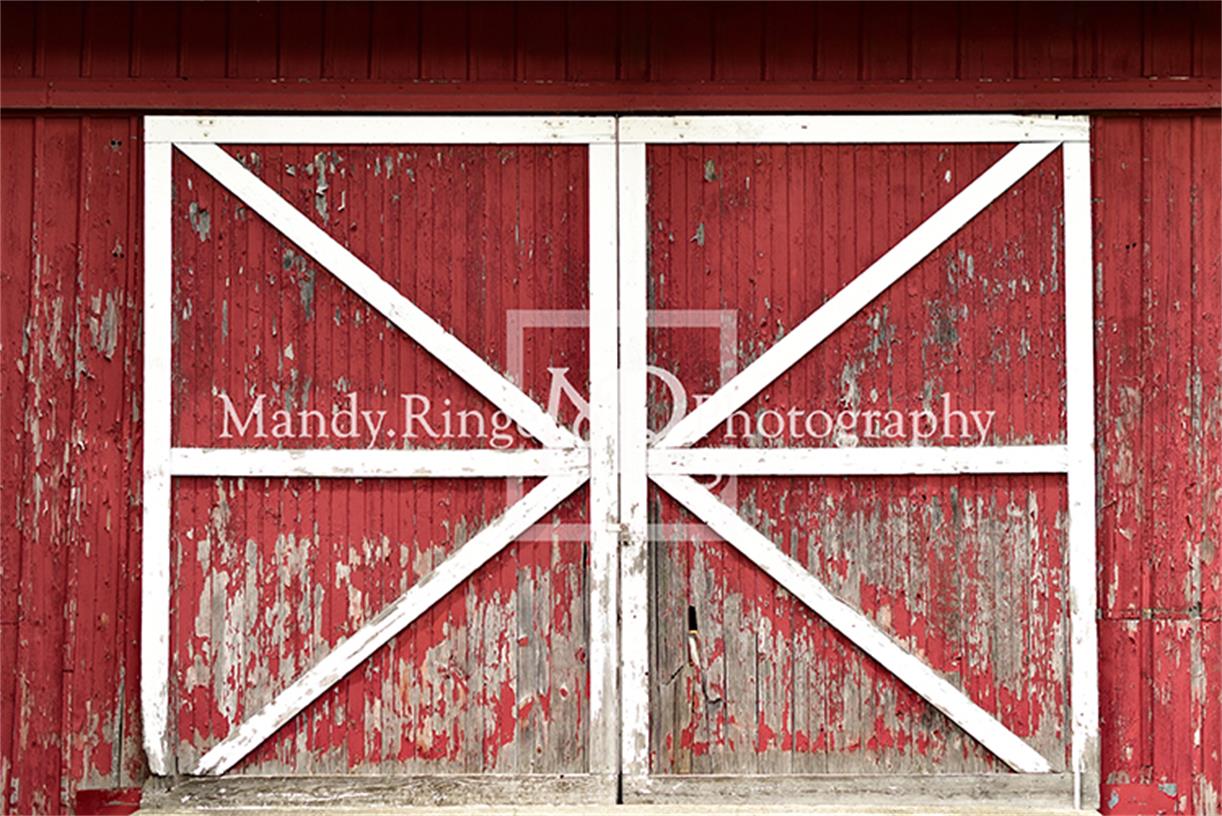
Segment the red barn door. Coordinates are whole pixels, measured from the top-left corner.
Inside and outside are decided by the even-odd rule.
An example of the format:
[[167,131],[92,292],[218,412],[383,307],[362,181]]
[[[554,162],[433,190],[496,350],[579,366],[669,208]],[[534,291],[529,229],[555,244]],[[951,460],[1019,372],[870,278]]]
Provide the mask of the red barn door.
[[[614,123],[611,119],[272,118],[147,119],[148,259],[146,327],[145,718],[151,764],[161,774],[228,775],[227,788],[303,797],[370,796],[328,776],[427,775],[437,784],[391,787],[392,803],[465,797],[461,782],[476,777],[501,788],[475,795],[508,798],[539,788],[547,798],[608,798],[615,768],[607,720],[616,705],[614,678],[614,481],[604,463],[591,483],[588,441],[614,433],[614,311],[590,309],[615,298]],[[508,317],[530,310],[581,316],[582,320],[525,325]],[[543,408],[555,390],[575,392],[555,419]],[[591,366],[609,374],[589,391]],[[290,782],[264,792],[268,774]]]
[[[1080,118],[982,117],[324,118],[150,119],[146,136],[144,708],[150,764],[161,775],[225,776],[224,801],[360,803],[611,799],[620,781],[625,799],[737,798],[1088,801],[1097,787],[1094,507],[1088,127]],[[219,790],[192,781],[170,790],[179,805]],[[369,778],[414,776],[415,785]]]
[[[844,802],[898,795],[904,803],[998,797],[1063,804],[1096,794],[1091,303],[1087,122],[1013,117],[696,117],[620,120],[622,334],[624,443],[621,504],[631,538],[622,579],[625,797],[653,800],[696,797]],[[644,311],[732,314],[736,340],[728,352],[707,337],[645,323]],[[645,361],[682,381],[681,390],[632,366]],[[726,367],[739,373],[720,386]]]

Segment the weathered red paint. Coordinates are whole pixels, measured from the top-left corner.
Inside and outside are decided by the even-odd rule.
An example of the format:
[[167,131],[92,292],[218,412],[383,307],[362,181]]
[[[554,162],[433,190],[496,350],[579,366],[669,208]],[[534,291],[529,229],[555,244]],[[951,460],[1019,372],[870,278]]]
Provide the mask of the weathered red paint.
[[[344,110],[847,110],[1145,110],[1196,107],[1173,115],[1097,116],[1093,121],[1097,335],[1103,805],[1110,812],[1216,812],[1222,784],[1222,509],[1222,373],[1219,79],[1217,4],[806,5],[480,4],[158,4],[106,5],[4,3],[0,60],[3,94],[2,414],[4,515],[0,611],[0,782],[8,811],[87,809],[78,791],[136,786],[144,779],[138,713],[140,284],[138,112],[144,108]],[[685,748],[694,767],[719,750],[751,758],[781,754],[795,771],[811,756],[850,752],[945,757],[947,733],[914,728],[924,705],[858,659],[740,558],[706,543],[676,553],[690,582],[697,552],[710,573],[700,625],[707,692],[693,672],[683,677],[690,727],[655,744],[668,756]],[[513,672],[478,683],[460,673],[419,677],[420,656],[466,626],[463,592],[508,597],[521,587],[513,566],[552,575],[552,603],[527,629],[553,647],[555,632],[573,631],[581,558],[523,543],[453,594],[378,659],[408,655],[398,681],[427,689],[408,737],[389,752],[362,702],[378,681],[363,667],[250,760],[271,767],[288,760],[298,732],[312,746],[342,746],[352,764],[502,766],[525,721],[544,727],[567,691],[540,689],[532,701]],[[810,728],[797,695],[818,692],[788,669],[760,677],[764,710],[739,712],[706,703],[724,692],[714,671],[741,632],[716,615],[731,589],[746,606],[725,612],[769,622],[771,649],[811,649],[840,682],[852,671],[893,705],[857,735]],[[893,584],[862,579],[854,588],[866,608],[997,705],[1017,728],[1039,730],[1048,716],[952,641],[940,615],[894,593]],[[431,518],[412,575],[449,539],[439,520],[502,501],[498,487],[451,497],[414,495],[415,507],[451,502]],[[821,266],[850,272],[883,233],[838,245],[807,239]],[[1055,405],[1009,402],[1015,435],[1052,433]],[[807,304],[742,290],[735,306],[759,317],[782,309],[786,328]],[[217,500],[216,485],[185,484],[175,498],[204,530]],[[399,586],[397,573],[360,576],[367,612]],[[475,650],[484,665],[524,648],[516,627]],[[343,496],[369,518],[387,490],[362,485]],[[198,719],[185,727],[209,734],[224,725],[199,687]],[[875,197],[859,214],[883,226],[915,214],[889,210]],[[309,645],[300,632],[268,670],[286,673]],[[1042,365],[1005,373],[1017,382],[1051,383],[1058,373]],[[797,485],[760,486],[756,506],[766,513]],[[479,327],[439,296],[436,307],[461,334]],[[311,489],[280,494],[293,515],[319,500]],[[344,593],[330,593],[325,618],[335,628],[346,618]],[[850,575],[845,554],[822,553],[829,579]],[[192,615],[178,615],[182,659],[189,656]],[[971,329],[1004,322],[1009,305],[1001,301]],[[837,388],[799,370],[789,388]],[[1064,502],[1051,482],[1037,488],[1040,508]],[[773,235],[767,252],[797,252],[785,237]],[[520,294],[530,308],[551,294],[541,287]],[[1010,490],[978,479],[969,488],[990,495]],[[584,723],[584,694],[568,689],[579,722]],[[824,704],[835,714],[856,703],[831,696]],[[340,705],[359,717],[342,726],[333,717]],[[455,724],[477,713],[479,734]],[[957,760],[989,762],[965,746]],[[305,269],[292,268],[280,284],[298,282]],[[945,564],[950,555],[931,545],[927,555]],[[677,343],[697,360],[701,343]],[[960,347],[965,369],[979,360]],[[534,81],[590,84],[530,87]],[[822,350],[835,372],[837,349]],[[861,500],[842,488],[836,502]],[[1046,696],[1057,684],[1037,676]]]
[[[332,646],[398,596],[505,506],[504,481],[366,483],[200,479],[176,481],[172,701],[178,768],[191,769],[202,754]],[[357,669],[238,768],[238,772],[509,771],[581,772],[586,738],[579,712],[588,691],[584,655],[584,548],[529,541],[515,544],[371,661]],[[585,151],[576,147],[416,146],[234,147],[230,153],[498,368],[506,367],[506,314],[509,309],[587,309],[584,288],[562,283],[586,274]],[[423,396],[433,404],[432,425],[442,409],[493,411],[482,398],[181,155],[175,158],[175,444],[256,447],[268,440],[217,438],[225,419],[217,393],[230,395],[244,414],[256,393],[278,406],[318,408],[328,415],[354,392],[364,408],[402,417],[401,392]],[[525,388],[546,403],[549,367],[568,368],[575,383],[587,379],[583,344],[560,344],[537,329],[524,340]],[[286,447],[369,446],[370,437],[284,440]],[[409,440],[412,447],[488,445],[484,438],[434,440],[425,436]],[[580,524],[586,507],[581,493],[555,517]],[[404,442],[383,432],[373,444],[384,449]]]
[[[758,525],[827,584],[960,684],[1015,732],[1028,737],[1061,769],[1067,757],[1065,626],[1063,478],[988,477],[964,479],[738,479],[738,503]],[[655,724],[656,772],[852,772],[875,766],[895,771],[995,769],[996,763],[884,671],[869,662],[719,540],[665,547],[655,558],[660,580],[655,695],[664,701]],[[649,149],[652,309],[735,309],[739,364],[759,354],[1000,157],[1007,146],[654,146]],[[746,414],[795,409],[916,409],[947,391],[965,404],[998,412],[989,441],[1000,444],[1063,442],[1063,282],[1060,159],[1052,157],[744,408]],[[656,330],[651,338],[658,364],[711,393],[719,375],[714,345],[690,330]],[[681,612],[695,603],[710,656],[707,697],[725,702],[706,707],[704,686],[682,671],[688,659]],[[740,425],[731,438],[725,424],[703,444],[745,445]],[[751,444],[831,445],[787,436],[774,443],[757,437]],[[662,501],[663,524],[685,518]],[[883,695],[878,708],[863,702],[867,688]],[[865,447],[896,444],[862,438]]]

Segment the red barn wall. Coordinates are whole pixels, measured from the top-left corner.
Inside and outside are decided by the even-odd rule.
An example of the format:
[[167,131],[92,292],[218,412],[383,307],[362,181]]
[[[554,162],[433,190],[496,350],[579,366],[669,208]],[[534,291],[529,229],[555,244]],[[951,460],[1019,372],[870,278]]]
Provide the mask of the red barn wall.
[[147,110],[837,110],[1076,110],[1093,112],[1095,231],[1103,809],[1115,812],[1217,812],[1222,783],[1222,506],[1222,243],[1220,237],[1219,5],[1215,4],[419,4],[318,3],[101,5],[5,3],[2,7],[2,334],[3,542],[0,587],[0,779],[6,810],[55,812],[76,807],[79,791],[137,786],[144,778],[139,719],[140,290],[140,114]]

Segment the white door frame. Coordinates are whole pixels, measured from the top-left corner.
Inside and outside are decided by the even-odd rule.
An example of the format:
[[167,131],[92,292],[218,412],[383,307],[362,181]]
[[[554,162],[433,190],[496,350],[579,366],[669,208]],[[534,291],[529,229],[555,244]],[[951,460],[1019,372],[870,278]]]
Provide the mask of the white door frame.
[[[616,298],[616,123],[612,117],[152,117],[145,118],[144,417],[141,696],[145,748],[152,774],[173,774],[168,736],[171,479],[186,476],[358,478],[438,478],[544,476],[543,481],[245,721],[237,725],[187,773],[220,776],[583,484],[590,482],[590,700],[589,751],[591,775],[611,779],[618,773],[616,588],[618,532],[616,392],[614,376],[591,377],[589,403],[590,445],[559,425],[545,410],[219,146],[223,144],[573,144],[589,146],[589,371],[614,372],[617,353],[615,311],[600,307]],[[370,305],[539,440],[543,449],[510,451],[201,449],[174,447],[171,436],[172,244],[172,151],[180,151]]]
[[[960,116],[435,117],[145,117],[144,437],[141,698],[146,750],[153,774],[173,774],[168,744],[171,480],[177,476],[300,476],[324,478],[439,478],[544,475],[544,481],[209,751],[191,773],[216,775],[224,772],[587,480],[590,484],[590,773],[610,779],[620,774],[625,797],[659,789],[649,769],[648,484],[651,479],[832,625],[1024,777],[1050,777],[1048,761],[773,545],[771,541],[690,478],[695,474],[798,475],[997,473],[1065,473],[1069,500],[1070,703],[1073,798],[1078,805],[1093,803],[1098,771],[1092,272],[1088,121],[1082,117],[968,115]],[[543,449],[523,451],[286,451],[179,448],[171,440],[172,153],[178,149],[539,440]],[[719,423],[819,344],[1047,156],[1062,150],[1065,222],[1066,443],[1062,445],[849,450],[689,448]],[[646,154],[648,143],[974,143],[1013,143],[1013,149],[653,444],[646,442],[647,207]],[[589,149],[590,444],[560,427],[534,401],[219,147],[223,144],[583,144]]]
[[[1098,765],[1092,281],[1088,119],[1081,117],[966,115],[962,116],[721,116],[621,118],[619,131],[620,205],[621,510],[627,535],[621,557],[623,788],[647,798],[661,789],[651,777],[649,735],[648,543],[647,490],[651,480],[845,636],[1020,774],[1052,776],[1050,762],[915,655],[908,652],[867,617],[835,597],[816,577],[694,480],[693,475],[1009,474],[1064,473],[1067,477],[1069,516],[1070,687],[1073,800],[1077,806],[1094,800]],[[1062,151],[1065,220],[1067,421],[1065,445],[1000,446],[969,449],[933,447],[882,449],[687,449],[817,346],[1058,148]],[[648,264],[646,154],[648,144],[985,143],[1014,143],[1011,150],[720,389],[652,443],[646,444],[645,379]]]

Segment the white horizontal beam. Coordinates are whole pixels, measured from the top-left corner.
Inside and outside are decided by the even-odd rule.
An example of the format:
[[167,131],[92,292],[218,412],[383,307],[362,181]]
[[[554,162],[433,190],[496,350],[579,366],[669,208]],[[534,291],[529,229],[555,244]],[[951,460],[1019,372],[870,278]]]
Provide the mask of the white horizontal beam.
[[239,725],[203,756],[193,773],[219,775],[227,771],[303,709],[375,652],[584,483],[584,477],[554,476],[546,479],[498,518],[460,547],[438,566],[357,631],[342,642],[256,713]]
[[1029,773],[1046,773],[1052,769],[1046,759],[919,658],[904,649],[867,617],[838,599],[816,578],[799,563],[785,554],[728,506],[687,476],[669,475],[654,478],[661,487],[838,631],[973,737],[1015,771]]
[[800,324],[654,442],[655,447],[683,447],[698,441],[729,415],[787,370],[953,235],[1059,146],[1055,142],[1017,145],[806,318]]
[[451,116],[268,116],[149,116],[144,119],[145,142],[260,144],[574,144],[613,143],[615,138],[615,118],[609,117]]
[[883,144],[898,143],[997,143],[1087,141],[1089,137],[1089,119],[1083,116],[1032,116],[979,114],[934,116],[902,115],[720,116],[627,117],[620,119],[620,140],[625,143],[711,143],[716,144],[819,143]]
[[357,257],[222,149],[214,144],[185,144],[178,147],[203,169],[375,309],[513,419],[526,431],[547,447],[574,448],[583,445],[580,439],[562,427],[535,402]]
[[1066,445],[1018,445],[1012,446],[954,447],[820,448],[733,448],[651,449],[647,455],[650,475],[684,474],[752,475],[833,475],[856,476],[968,474],[1062,473],[1068,472],[1068,454]]
[[589,467],[589,449],[462,450],[446,449],[377,449],[267,449],[183,448],[171,448],[170,467],[173,476],[349,478],[463,478],[562,475],[587,475]]

